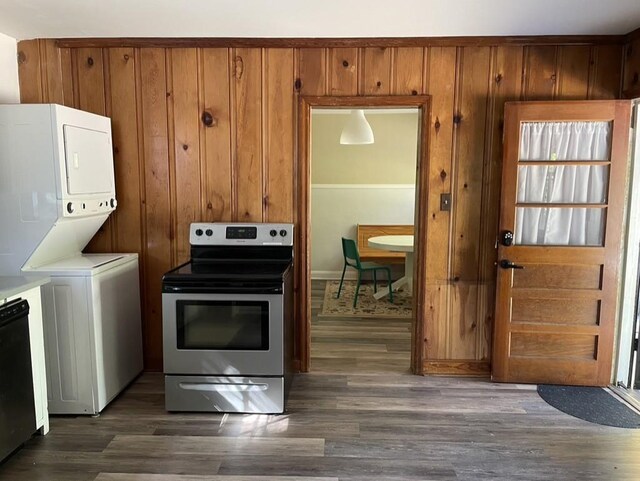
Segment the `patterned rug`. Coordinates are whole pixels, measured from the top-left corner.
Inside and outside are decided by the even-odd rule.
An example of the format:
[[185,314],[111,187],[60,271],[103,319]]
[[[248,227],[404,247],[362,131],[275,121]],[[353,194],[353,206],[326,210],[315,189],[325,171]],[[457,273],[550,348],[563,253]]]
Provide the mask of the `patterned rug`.
[[[376,301],[373,296],[373,284],[362,284],[359,291],[357,307],[353,308],[356,281],[344,281],[340,297],[336,299],[339,285],[339,281],[327,281],[322,309],[318,317],[374,317],[397,318],[412,318],[412,298],[402,290],[394,292],[394,304],[390,303],[388,296]],[[377,285],[379,289],[385,286],[384,282]]]

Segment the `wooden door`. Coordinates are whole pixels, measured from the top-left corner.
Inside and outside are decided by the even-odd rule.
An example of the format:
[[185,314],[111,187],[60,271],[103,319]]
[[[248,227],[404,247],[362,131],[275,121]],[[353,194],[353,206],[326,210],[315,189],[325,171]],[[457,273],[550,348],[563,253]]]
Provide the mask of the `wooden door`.
[[496,309],[492,366],[492,380],[502,382],[544,383],[603,386],[610,383],[613,350],[630,121],[630,103],[626,101],[580,101],[576,102],[508,102],[505,109],[504,154],[500,223]]

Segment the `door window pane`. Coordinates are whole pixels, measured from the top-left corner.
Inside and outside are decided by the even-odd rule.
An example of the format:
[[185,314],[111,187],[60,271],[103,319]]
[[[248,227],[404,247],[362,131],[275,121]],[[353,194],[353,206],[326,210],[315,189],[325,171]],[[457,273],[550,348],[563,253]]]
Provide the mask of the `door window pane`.
[[557,208],[517,207],[516,215],[515,243],[519,245],[547,245],[570,246],[603,246],[604,230],[606,213],[604,208]]
[[235,350],[269,350],[269,303],[265,301],[178,301],[176,305],[177,313],[177,339],[178,349]]
[[520,150],[519,157],[520,161],[560,161],[565,160],[606,161],[610,159],[611,141],[611,122],[522,122],[520,132]]
[[588,203],[592,204],[607,203],[607,190],[609,175],[609,165],[558,165],[551,164],[534,166],[520,165],[518,171],[517,203]]

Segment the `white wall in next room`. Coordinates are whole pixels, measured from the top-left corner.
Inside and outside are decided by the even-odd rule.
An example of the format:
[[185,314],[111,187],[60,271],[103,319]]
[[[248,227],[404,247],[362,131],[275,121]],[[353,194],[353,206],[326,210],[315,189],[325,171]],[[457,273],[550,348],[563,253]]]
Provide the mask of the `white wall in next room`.
[[[365,184],[313,184],[311,191],[311,276],[315,279],[339,279],[343,266],[343,259],[341,247],[341,237],[356,239],[357,224],[389,225],[414,225],[415,184],[381,184],[377,185]],[[349,277],[354,279],[354,271],[349,269]]]

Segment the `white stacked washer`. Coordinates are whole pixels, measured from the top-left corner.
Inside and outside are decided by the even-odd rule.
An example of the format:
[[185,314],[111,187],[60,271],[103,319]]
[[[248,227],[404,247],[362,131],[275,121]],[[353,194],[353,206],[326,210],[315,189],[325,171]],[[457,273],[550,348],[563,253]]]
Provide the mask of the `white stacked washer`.
[[137,254],[85,254],[81,252],[116,207],[114,171],[110,119],[89,113],[53,104],[24,104],[20,105],[0,105],[0,258],[0,275],[47,274],[53,281],[43,288],[43,308],[49,411],[55,414],[95,414],[100,412],[122,389],[142,371],[142,345]]

